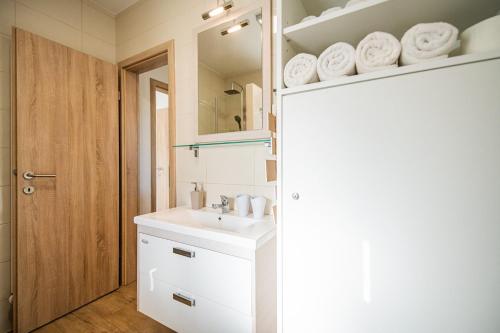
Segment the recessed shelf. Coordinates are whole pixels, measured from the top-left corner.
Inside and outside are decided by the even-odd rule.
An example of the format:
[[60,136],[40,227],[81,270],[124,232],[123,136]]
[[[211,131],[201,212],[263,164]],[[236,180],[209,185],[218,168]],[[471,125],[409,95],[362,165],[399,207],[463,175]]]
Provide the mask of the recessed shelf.
[[350,43],[355,47],[367,34],[376,31],[384,31],[394,34],[397,38],[401,38],[405,31],[415,24],[420,23],[442,21],[453,24],[462,31],[466,28],[484,19],[496,15],[500,7],[500,0],[375,0],[367,1],[314,19],[287,27],[283,29],[283,34],[296,52],[305,52],[318,55],[325,49],[334,43],[341,41]]
[[461,65],[476,62],[494,59],[500,59],[500,50],[483,53],[479,53],[452,57],[445,59],[430,61],[422,63],[369,73],[339,78],[333,80],[314,83],[296,87],[282,89],[277,91],[281,96],[286,95],[321,89],[357,83],[360,82],[373,80],[408,74],[413,73]]

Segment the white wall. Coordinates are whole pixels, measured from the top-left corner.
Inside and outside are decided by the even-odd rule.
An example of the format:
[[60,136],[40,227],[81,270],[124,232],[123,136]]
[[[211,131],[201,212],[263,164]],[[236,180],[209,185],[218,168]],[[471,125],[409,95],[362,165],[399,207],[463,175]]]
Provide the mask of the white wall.
[[[196,88],[194,50],[195,43],[194,29],[204,24],[200,14],[216,6],[216,0],[186,0],[180,1],[148,0],[139,2],[117,16],[116,25],[117,61],[122,60],[169,40],[175,39],[175,54],[177,121],[177,143],[193,143],[195,139],[195,106],[197,102],[193,96]],[[189,205],[189,193],[193,188],[190,182],[195,181],[203,182],[207,195],[207,205],[220,201],[219,195],[224,194],[232,196],[240,192],[265,196],[273,201],[275,197],[273,184],[265,182],[265,159],[268,153],[266,148],[259,146],[226,147],[201,149],[199,158],[194,158],[193,153],[185,149],[177,149],[177,205]],[[252,0],[235,0],[235,9],[241,8],[253,2]]]
[[86,0],[0,0],[0,333],[10,330],[8,297],[10,293],[10,190],[10,56],[11,30],[13,25],[81,51],[111,62],[115,63],[115,20]]
[[150,90],[150,78],[167,83],[168,83],[168,65],[146,72],[139,75],[139,212],[142,214],[151,212],[151,143]]

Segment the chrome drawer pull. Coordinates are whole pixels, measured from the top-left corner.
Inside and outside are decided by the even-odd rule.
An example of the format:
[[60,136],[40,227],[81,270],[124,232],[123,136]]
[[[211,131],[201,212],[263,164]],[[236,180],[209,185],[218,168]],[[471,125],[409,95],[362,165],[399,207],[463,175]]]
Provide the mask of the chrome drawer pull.
[[194,251],[190,251],[179,248],[173,248],[173,253],[186,257],[191,258],[195,257],[195,253]]
[[195,300],[188,297],[184,296],[179,293],[174,293],[172,296],[174,300],[181,303],[191,307],[195,306]]

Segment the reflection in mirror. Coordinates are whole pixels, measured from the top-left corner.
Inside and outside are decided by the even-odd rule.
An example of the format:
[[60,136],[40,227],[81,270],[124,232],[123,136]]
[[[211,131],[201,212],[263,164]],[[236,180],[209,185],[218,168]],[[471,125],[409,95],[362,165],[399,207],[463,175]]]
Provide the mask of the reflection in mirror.
[[198,135],[263,129],[262,88],[263,75],[262,70],[262,10],[258,9],[233,20],[204,31],[198,34]]

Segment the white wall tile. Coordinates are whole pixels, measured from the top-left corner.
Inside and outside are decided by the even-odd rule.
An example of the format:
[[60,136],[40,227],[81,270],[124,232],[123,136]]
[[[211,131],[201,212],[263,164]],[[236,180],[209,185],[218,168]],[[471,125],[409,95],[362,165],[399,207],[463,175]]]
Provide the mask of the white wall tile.
[[200,151],[206,160],[207,168],[207,183],[252,185],[254,182],[254,151],[253,146],[233,146],[231,147],[227,147],[207,148]]
[[192,114],[176,114],[176,138],[177,144],[192,144],[195,140],[195,115],[191,113]]
[[10,38],[0,35],[0,71],[10,72],[10,48],[11,42]]
[[11,325],[9,317],[10,309],[10,304],[9,304],[7,299],[3,300],[0,300],[0,332],[9,332],[11,328]]
[[11,262],[7,260],[7,262],[0,263],[0,300],[5,300],[6,298],[7,300],[10,295],[10,266]]
[[17,0],[18,2],[23,4],[31,9],[42,13],[60,21],[77,29],[81,31],[82,23],[82,4],[80,0],[63,0],[65,1],[57,0]]
[[14,25],[15,13],[15,4],[14,0],[0,0],[0,33],[5,35],[10,36],[12,32],[12,26]]
[[20,3],[16,3],[16,25],[21,28],[57,42],[77,50],[81,50],[82,38],[81,31],[74,27],[46,15],[41,12],[35,10]]
[[10,261],[10,223],[8,224],[0,224],[0,262]]
[[262,196],[266,198],[267,199],[265,212],[267,213],[265,214],[271,214],[272,210],[272,206],[274,205],[276,201],[276,197],[275,188],[274,186],[254,186],[253,189],[253,195],[256,196]]
[[0,148],[0,186],[9,185],[10,183],[10,152],[9,148]]
[[114,18],[97,9],[93,6],[86,3],[83,4],[82,27],[82,31],[86,33],[102,40],[109,44],[115,45],[115,22]]
[[[175,20],[190,13],[194,13],[201,18],[202,9],[202,5],[199,0],[167,1],[161,0],[144,1],[117,15],[117,43],[119,44],[136,37],[156,27],[161,24],[170,22]],[[174,28],[179,27],[179,24],[174,24],[166,36],[171,39],[175,34]],[[189,27],[195,26],[189,21],[187,21],[183,18],[184,23],[183,28],[190,31]]]
[[234,209],[234,198],[239,194],[246,194],[253,195],[253,189],[251,186],[237,185],[215,184],[210,184],[210,183],[206,185],[206,206],[209,207],[214,203],[218,204],[221,203],[220,195],[224,195],[230,198],[230,209]]
[[204,151],[200,151],[200,157],[194,157],[194,152],[187,149],[181,148],[176,150],[177,176],[177,180],[183,182],[197,182],[206,183],[206,164],[204,156],[205,156]]
[[82,41],[82,52],[89,54],[95,57],[106,61],[112,63],[116,63],[115,50],[115,46],[92,36],[84,33]]
[[10,145],[10,113],[9,111],[0,109],[0,147],[9,147]]
[[[189,182],[177,182],[176,187],[176,192],[177,203],[177,207],[188,206],[186,207],[191,207],[190,194],[194,189],[194,185]],[[205,184],[202,184],[202,190],[205,191]]]
[[10,223],[10,186],[0,186],[0,224]]
[[1,71],[0,74],[0,109],[3,110],[9,110],[10,108],[10,73],[7,71]]

